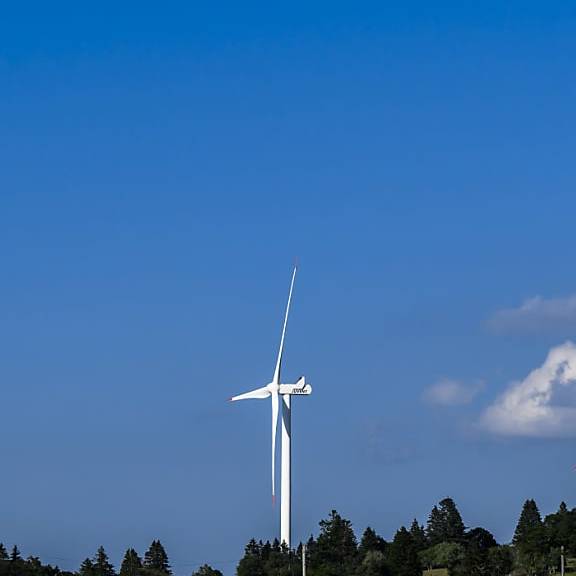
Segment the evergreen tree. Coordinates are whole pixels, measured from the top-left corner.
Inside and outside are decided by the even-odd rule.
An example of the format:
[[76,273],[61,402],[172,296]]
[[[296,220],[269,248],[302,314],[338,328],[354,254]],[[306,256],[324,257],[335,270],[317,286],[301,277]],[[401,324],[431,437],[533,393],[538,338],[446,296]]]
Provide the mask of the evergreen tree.
[[10,557],[10,561],[15,562],[22,559],[21,556],[20,552],[17,546],[18,545],[14,545],[11,552]]
[[206,564],[202,566],[197,570],[192,573],[192,576],[223,576],[222,572],[218,570],[214,569],[210,566]]
[[454,501],[450,498],[444,498],[439,504],[439,509],[443,518],[444,526],[445,541],[452,542],[460,542],[463,540],[465,532],[465,526]]
[[103,546],[100,546],[97,551],[95,556],[93,560],[93,572],[94,576],[115,576],[115,571],[113,565],[111,564]]
[[520,566],[528,576],[534,576],[542,574],[546,571],[546,557],[548,550],[548,545],[546,541],[544,526],[537,506],[535,500],[529,499],[524,504],[513,538],[513,543],[517,551]]
[[390,546],[388,555],[391,571],[394,576],[421,576],[422,569],[416,546],[411,535],[405,527],[401,527],[396,534],[393,541]]
[[145,554],[144,561],[144,567],[147,571],[156,573],[169,575],[172,574],[166,552],[163,546],[159,540],[154,540]]
[[444,534],[444,525],[442,516],[436,504],[432,509],[428,519],[426,533],[429,544],[433,546],[443,542]]
[[314,554],[310,555],[312,567],[322,566],[322,576],[346,576],[354,573],[357,553],[357,544],[355,535],[350,521],[343,518],[333,509],[328,518],[319,522],[321,532],[313,548]]
[[79,570],[79,576],[95,576],[94,573],[94,568],[92,560],[88,558],[86,558],[82,563]]
[[563,545],[567,553],[573,555],[576,551],[576,510],[570,512],[563,501],[557,512],[547,516],[544,522],[546,536],[551,547],[559,548]]
[[376,551],[384,553],[387,545],[386,541],[381,537],[371,528],[367,527],[362,536],[358,549],[358,553],[360,560],[365,557],[366,554],[371,551]]
[[490,574],[490,565],[489,550],[497,546],[496,541],[490,532],[482,528],[475,528],[468,533],[466,539],[466,546],[463,558],[450,562],[449,567],[450,576],[482,576]]
[[[245,552],[244,556],[240,561],[237,567],[237,576],[265,576],[264,568],[264,564],[262,556],[262,552],[263,546],[252,539],[245,548]],[[268,545],[270,547],[269,542]]]
[[8,560],[9,558],[7,551],[4,545],[0,541],[0,560]]
[[463,542],[465,533],[465,527],[460,514],[454,502],[451,498],[445,498],[436,506],[434,506],[429,517],[427,527],[427,536],[430,545],[435,545],[442,542]]
[[129,548],[126,552],[122,561],[119,576],[140,576],[142,571],[142,562],[138,554],[133,548]]
[[410,533],[417,548],[419,552],[420,551],[424,550],[428,544],[424,527],[420,525],[416,519],[414,519],[411,525],[410,529]]

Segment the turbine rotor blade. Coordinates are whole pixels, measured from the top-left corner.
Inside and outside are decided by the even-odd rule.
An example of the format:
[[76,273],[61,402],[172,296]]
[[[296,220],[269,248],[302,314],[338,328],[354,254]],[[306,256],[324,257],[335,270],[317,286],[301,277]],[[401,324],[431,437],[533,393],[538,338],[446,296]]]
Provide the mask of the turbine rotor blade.
[[278,386],[280,382],[280,374],[283,351],[285,334],[289,312],[291,301],[294,283],[297,270],[297,266],[295,266],[292,275],[288,299],[284,320],[279,350],[277,360],[276,366],[273,379],[273,383]]
[[279,396],[277,391],[273,391],[272,394],[272,497],[274,503],[275,495],[275,461],[276,443],[277,431],[279,408]]
[[264,399],[270,396],[270,391],[267,387],[264,387],[245,393],[230,398],[230,401],[236,401],[248,399]]

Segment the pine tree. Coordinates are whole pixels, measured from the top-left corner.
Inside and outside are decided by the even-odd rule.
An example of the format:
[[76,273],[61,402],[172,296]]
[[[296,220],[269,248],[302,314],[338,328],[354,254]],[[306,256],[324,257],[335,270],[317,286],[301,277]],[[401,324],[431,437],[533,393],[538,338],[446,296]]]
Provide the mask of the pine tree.
[[8,560],[9,558],[7,551],[4,545],[0,541],[0,560]]
[[164,548],[159,540],[154,540],[145,554],[144,561],[144,567],[146,570],[168,575],[172,574],[166,552]]
[[428,544],[425,531],[423,526],[418,523],[417,519],[414,519],[411,525],[410,529],[410,533],[417,548],[419,552],[420,551],[424,550]]
[[445,540],[451,542],[460,542],[463,540],[466,529],[461,516],[454,501],[450,498],[444,498],[439,504],[439,509],[444,521]]
[[357,553],[357,544],[355,535],[350,521],[343,518],[333,509],[327,519],[319,522],[321,532],[314,546],[314,555],[310,554],[311,563],[313,566],[322,565],[322,575],[327,576],[346,576],[354,572]]
[[530,498],[524,504],[513,538],[513,543],[518,553],[519,563],[523,569],[529,576],[533,576],[542,573],[545,569],[546,561],[546,557],[548,550],[548,543],[546,542],[544,526],[536,502]]
[[[255,541],[255,539],[251,539],[245,548],[245,552],[244,556],[240,561],[237,567],[237,576],[264,576],[264,562],[262,556],[262,552],[263,546]],[[267,543],[268,547],[267,558],[271,552],[269,543]]]
[[93,560],[93,572],[94,576],[115,576],[115,571],[113,565],[111,564],[103,546],[100,546],[97,551],[95,556]]
[[358,554],[360,558],[364,558],[365,555],[370,551],[376,551],[384,553],[387,545],[386,541],[381,537],[371,528],[367,527],[362,536],[358,550]]
[[10,561],[14,562],[22,559],[21,556],[20,552],[17,546],[18,545],[14,545],[11,552],[10,557]]
[[430,545],[434,545],[444,542],[454,542],[456,543],[463,542],[465,533],[465,527],[460,514],[454,502],[451,498],[445,498],[436,506],[434,506],[428,519],[427,532],[428,541]]
[[545,529],[548,540],[551,547],[560,548],[562,545],[569,554],[573,554],[573,545],[576,534],[576,511],[570,512],[564,502],[561,503],[557,512],[547,516],[544,522]]
[[129,548],[126,552],[122,561],[119,576],[140,576],[142,569],[142,562],[138,554],[133,548]]
[[88,558],[86,558],[82,563],[79,570],[79,576],[94,576],[94,568],[92,560]]
[[453,561],[449,563],[449,571],[451,576],[482,576],[490,573],[491,569],[490,558],[489,553],[492,548],[497,547],[497,543],[492,534],[488,531],[482,528],[475,528],[468,533],[466,538],[467,542],[463,558],[453,558]]
[[530,499],[525,501],[514,535],[513,540],[514,545],[521,545],[533,538],[535,532],[538,533],[542,527],[542,519],[536,503],[533,499]]
[[418,551],[412,537],[405,527],[401,527],[396,534],[389,548],[388,557],[392,573],[396,576],[421,576],[422,572],[422,568],[418,554]]
[[442,542],[444,537],[444,524],[442,515],[435,504],[432,509],[428,519],[426,533],[429,544],[433,546]]

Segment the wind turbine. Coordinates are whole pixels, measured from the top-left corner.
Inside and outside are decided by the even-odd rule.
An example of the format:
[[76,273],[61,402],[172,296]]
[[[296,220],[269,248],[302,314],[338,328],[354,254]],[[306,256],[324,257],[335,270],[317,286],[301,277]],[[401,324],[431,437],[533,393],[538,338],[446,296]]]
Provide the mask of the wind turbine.
[[276,442],[280,399],[282,403],[282,433],[281,470],[281,542],[286,544],[290,549],[291,531],[291,395],[310,395],[313,387],[306,383],[304,375],[294,384],[281,384],[281,372],[284,342],[287,323],[297,269],[295,265],[292,275],[287,305],[284,320],[278,355],[272,381],[265,386],[249,392],[232,397],[231,401],[250,399],[262,399],[271,398],[272,412],[272,497],[274,503],[275,497],[275,464]]

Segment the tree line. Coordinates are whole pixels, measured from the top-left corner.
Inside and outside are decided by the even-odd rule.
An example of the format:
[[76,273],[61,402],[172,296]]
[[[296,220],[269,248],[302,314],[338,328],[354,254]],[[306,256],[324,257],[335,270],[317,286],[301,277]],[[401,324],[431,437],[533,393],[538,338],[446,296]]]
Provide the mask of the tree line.
[[[447,497],[432,508],[425,526],[414,520],[408,527],[402,526],[389,542],[368,526],[358,541],[351,522],[333,510],[326,519],[320,520],[318,537],[311,536],[305,544],[307,576],[422,576],[423,571],[442,568],[451,576],[546,576],[559,572],[561,548],[568,557],[576,557],[576,508],[569,510],[563,501],[557,512],[542,518],[535,501],[531,499],[524,503],[511,543],[499,544],[489,531],[481,527],[467,528],[454,501]],[[83,561],[76,572],[67,572],[43,563],[35,556],[23,559],[16,545],[10,551],[0,542],[0,576],[173,576],[166,550],[159,540],[154,540],[142,559],[133,547],[126,551],[118,571],[114,568],[102,546],[98,548],[94,556]],[[264,542],[251,539],[236,569],[237,576],[294,576],[301,573],[303,544],[291,551],[277,540]],[[193,571],[192,576],[222,576],[221,572],[206,564]]]
[[[559,571],[561,546],[568,556],[576,556],[576,508],[569,510],[563,501],[557,512],[542,518],[534,500],[525,501],[511,544],[499,544],[489,531],[481,527],[467,528],[464,523],[455,503],[451,498],[445,498],[432,508],[425,527],[414,520],[409,527],[401,527],[389,543],[370,527],[366,528],[358,542],[350,521],[333,510],[327,519],[321,521],[318,538],[310,537],[306,544],[307,576],[422,576],[424,571],[443,567],[450,576],[547,576]],[[276,540],[271,543],[251,540],[246,547],[244,555],[237,566],[237,576],[292,576],[300,573],[303,550],[301,543],[295,551],[290,551]]]
[[[164,547],[159,540],[154,540],[142,559],[133,547],[126,550],[118,572],[117,573],[103,546],[99,547],[92,558],[85,558],[77,572],[63,571],[56,567],[42,564],[38,558],[33,556],[23,559],[17,546],[15,544],[9,554],[4,545],[0,542],[0,576],[173,576],[168,556]],[[221,572],[207,565],[202,565],[191,576],[223,576]]]

